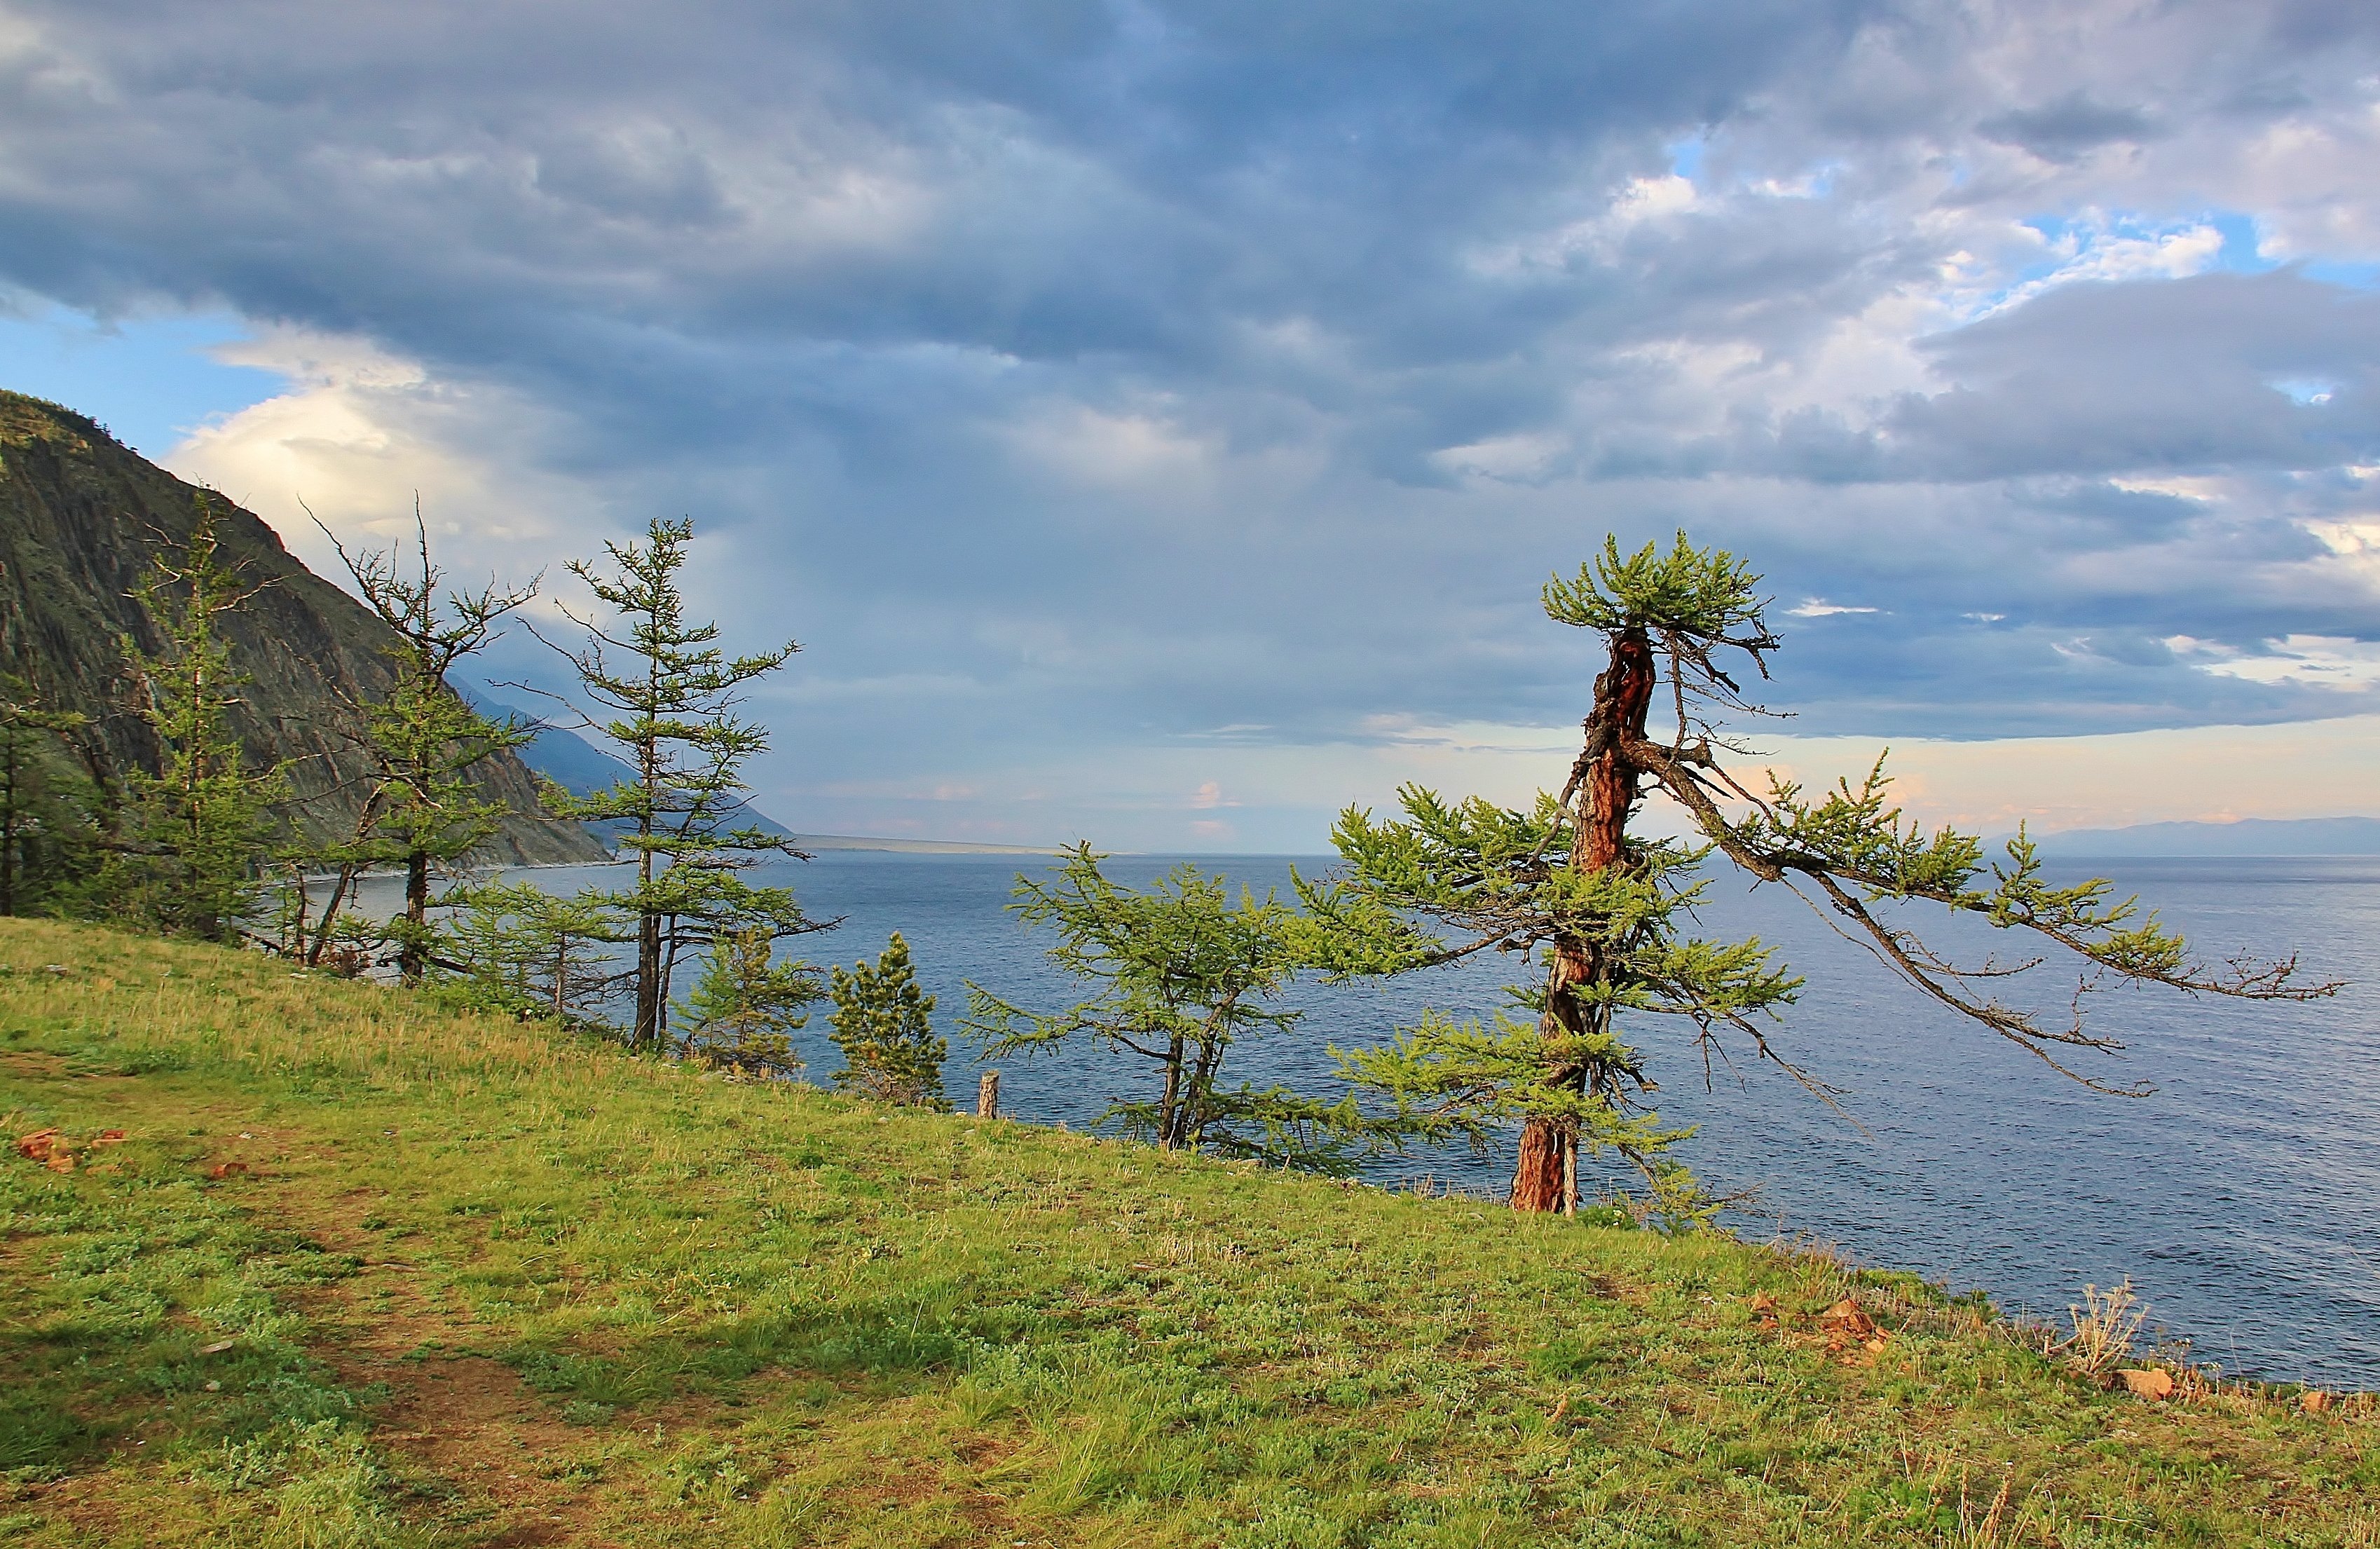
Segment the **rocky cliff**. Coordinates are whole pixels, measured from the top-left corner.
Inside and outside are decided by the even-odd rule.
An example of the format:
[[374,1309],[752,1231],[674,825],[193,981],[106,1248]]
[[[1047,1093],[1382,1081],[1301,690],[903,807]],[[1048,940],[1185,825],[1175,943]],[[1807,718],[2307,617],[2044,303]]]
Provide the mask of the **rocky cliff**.
[[[124,636],[152,648],[159,642],[131,593],[160,547],[186,543],[194,523],[197,490],[122,446],[90,419],[38,399],[0,391],[0,670],[26,677],[53,703],[89,714],[98,738],[117,762],[155,768],[158,749],[146,725],[128,709]],[[343,699],[361,701],[382,693],[393,675],[386,653],[397,638],[362,604],[299,565],[263,520],[226,504],[218,526],[224,555],[252,581],[270,581],[225,626],[235,666],[248,677],[237,731],[256,765],[287,762],[296,793],[295,821],[315,835],[350,830],[366,761],[341,732]],[[534,776],[508,752],[481,765],[480,788],[516,813],[485,848],[489,862],[523,863],[599,860],[602,848],[582,827],[537,817]]]

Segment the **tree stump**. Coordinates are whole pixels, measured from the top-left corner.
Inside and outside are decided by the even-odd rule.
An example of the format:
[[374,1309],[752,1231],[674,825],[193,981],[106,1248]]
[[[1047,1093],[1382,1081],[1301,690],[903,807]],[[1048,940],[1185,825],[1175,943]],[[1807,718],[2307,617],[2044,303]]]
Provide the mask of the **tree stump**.
[[981,1077],[979,1082],[977,1115],[979,1119],[989,1120],[998,1118],[998,1097],[1000,1076],[999,1070],[987,1070]]

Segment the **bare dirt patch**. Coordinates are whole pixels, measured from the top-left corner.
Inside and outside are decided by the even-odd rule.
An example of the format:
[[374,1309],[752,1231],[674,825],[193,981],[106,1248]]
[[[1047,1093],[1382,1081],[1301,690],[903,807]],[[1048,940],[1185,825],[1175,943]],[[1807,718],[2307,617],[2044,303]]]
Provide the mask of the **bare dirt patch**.
[[599,1543],[593,1506],[569,1464],[586,1438],[562,1423],[510,1367],[469,1351],[481,1331],[427,1290],[399,1248],[361,1225],[381,1200],[370,1189],[324,1196],[294,1177],[280,1180],[262,1208],[327,1249],[354,1257],[358,1273],[295,1298],[316,1332],[315,1352],[348,1388],[384,1395],[370,1409],[372,1439],[420,1498],[440,1502],[423,1514],[470,1522],[474,1543],[487,1547]]

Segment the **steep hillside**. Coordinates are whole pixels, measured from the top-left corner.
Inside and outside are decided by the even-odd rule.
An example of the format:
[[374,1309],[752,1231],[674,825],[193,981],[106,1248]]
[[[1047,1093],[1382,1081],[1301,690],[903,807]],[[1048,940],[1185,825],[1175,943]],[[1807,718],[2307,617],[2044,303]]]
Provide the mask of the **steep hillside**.
[[[90,714],[111,755],[122,763],[154,767],[157,750],[146,726],[127,709],[121,637],[157,643],[131,594],[160,543],[186,542],[193,523],[195,489],[137,456],[82,416],[21,395],[0,392],[0,669],[29,677],[56,702]],[[271,581],[226,628],[236,666],[250,678],[240,733],[251,759],[261,764],[289,760],[303,823],[317,834],[346,830],[354,821],[354,799],[346,794],[367,766],[352,744],[337,734],[341,694],[358,701],[377,694],[392,677],[384,652],[395,637],[362,605],[297,562],[263,521],[236,507],[220,525],[226,555],[254,579]],[[518,863],[600,860],[601,848],[579,827],[534,817],[535,782],[527,767],[507,753],[488,762],[479,781],[487,795],[520,812],[489,846],[487,859]]]
[[2380,1541],[2380,1407],[2206,1383],[2186,1371],[2161,1402],[2085,1377],[1973,1301],[1803,1253],[1387,1193],[1012,1124],[875,1107],[808,1087],[730,1083],[500,1018],[448,1015],[419,994],[295,973],[267,957],[42,922],[0,921],[0,1541],[43,1549],[465,1549],[468,1546],[1282,1549],[1744,1545],[2370,1545]]

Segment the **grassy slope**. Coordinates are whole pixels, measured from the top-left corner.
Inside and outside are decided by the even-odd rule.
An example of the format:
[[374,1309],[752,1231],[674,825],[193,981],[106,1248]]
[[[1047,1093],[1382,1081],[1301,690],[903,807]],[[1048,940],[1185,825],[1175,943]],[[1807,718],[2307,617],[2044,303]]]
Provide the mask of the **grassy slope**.
[[[2098,1391],[1905,1280],[1858,1287],[1891,1332],[1881,1354],[1828,1352],[1809,1318],[1845,1289],[1835,1267],[1706,1238],[1674,1240],[1246,1171],[1059,1133],[873,1108],[811,1091],[735,1087],[245,957],[55,926],[0,921],[0,1106],[14,1129],[128,1130],[69,1176],[1,1158],[0,1541],[44,1544],[1522,1544],[1954,1543],[2380,1543],[2380,1425],[2242,1397],[2161,1406]],[[1783,1301],[1785,1326],[1764,1326],[1746,1303],[1761,1288]]]

